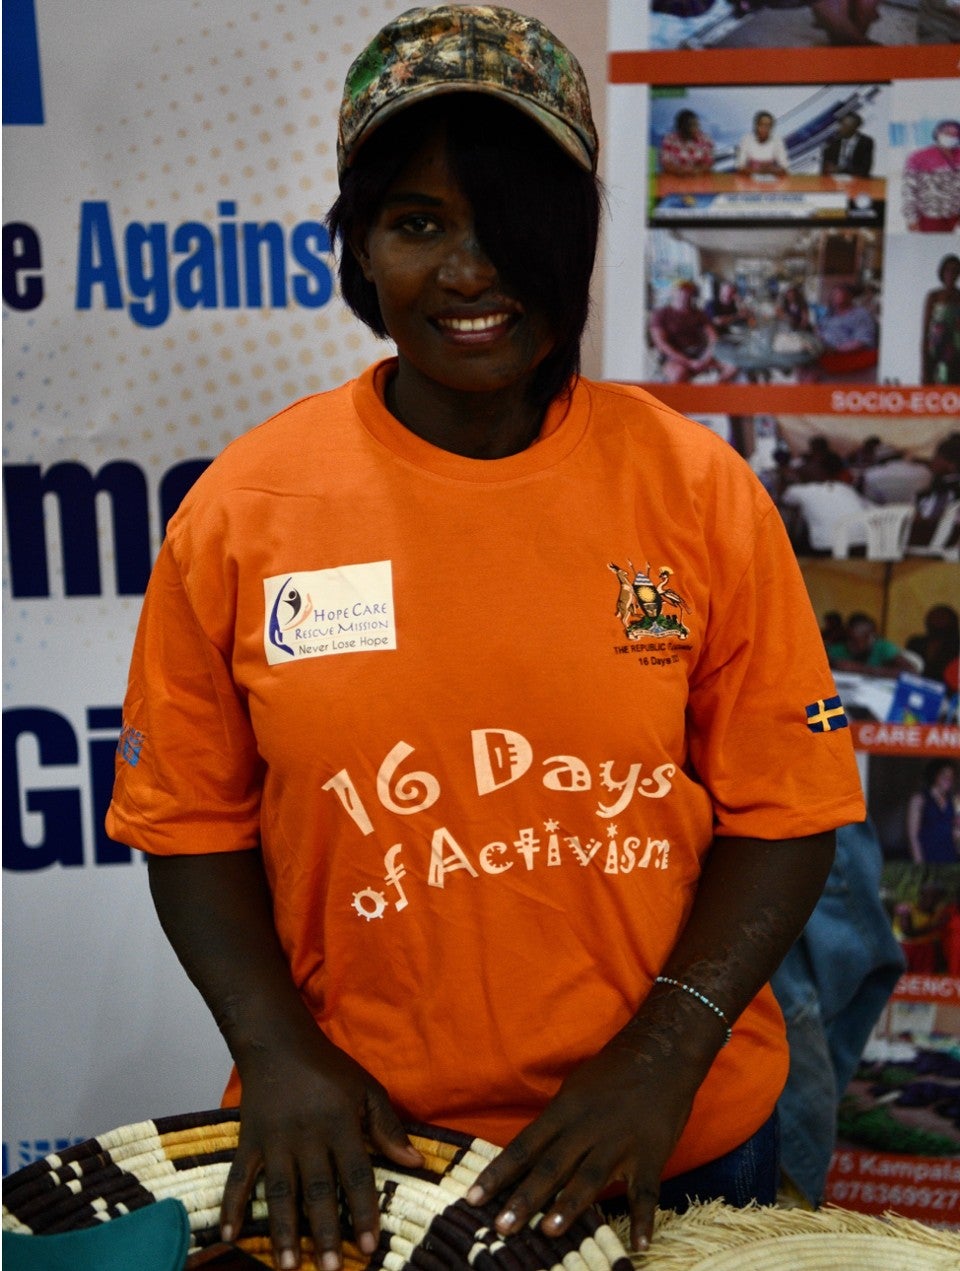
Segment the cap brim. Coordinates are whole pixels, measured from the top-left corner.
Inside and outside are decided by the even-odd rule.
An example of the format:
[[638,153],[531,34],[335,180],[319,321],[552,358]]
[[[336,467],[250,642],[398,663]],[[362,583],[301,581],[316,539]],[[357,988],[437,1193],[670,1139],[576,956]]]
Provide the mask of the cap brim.
[[349,149],[340,148],[338,156],[338,171],[341,176],[351,166],[364,143],[387,121],[415,103],[431,98],[454,94],[476,93],[494,97],[516,108],[540,125],[578,166],[591,173],[596,170],[596,151],[579,132],[565,121],[533,102],[498,85],[459,82],[438,82],[412,87],[400,96],[382,106],[368,121],[365,127],[350,143]]

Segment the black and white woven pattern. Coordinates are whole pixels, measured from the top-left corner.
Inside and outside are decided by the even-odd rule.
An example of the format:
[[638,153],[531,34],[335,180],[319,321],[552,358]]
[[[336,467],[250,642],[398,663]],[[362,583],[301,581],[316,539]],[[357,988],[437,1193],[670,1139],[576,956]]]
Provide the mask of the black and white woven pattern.
[[[344,1246],[344,1271],[403,1271],[407,1268],[436,1271],[473,1267],[478,1271],[548,1271],[562,1264],[564,1271],[629,1271],[632,1264],[618,1236],[597,1213],[587,1212],[561,1237],[544,1237],[537,1229],[538,1218],[506,1240],[492,1226],[499,1206],[470,1207],[463,1198],[475,1180],[499,1149],[483,1140],[434,1126],[408,1126],[411,1140],[424,1157],[424,1167],[404,1169],[380,1157],[374,1157],[375,1178],[380,1195],[381,1236],[378,1248],[368,1260],[348,1239]],[[217,1243],[220,1200],[237,1142],[239,1122],[237,1110],[218,1110],[159,1119],[122,1127],[27,1166],[3,1181],[3,1229],[34,1234],[54,1234],[92,1226],[170,1196],[179,1199],[188,1211],[192,1251]],[[262,1183],[249,1209],[238,1245],[272,1267]],[[303,1268],[315,1267],[310,1240],[303,1238]]]

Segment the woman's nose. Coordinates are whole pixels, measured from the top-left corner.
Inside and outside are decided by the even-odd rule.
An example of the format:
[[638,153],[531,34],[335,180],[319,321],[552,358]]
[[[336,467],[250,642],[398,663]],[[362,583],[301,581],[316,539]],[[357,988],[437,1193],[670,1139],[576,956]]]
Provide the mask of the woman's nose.
[[497,270],[478,241],[475,234],[470,231],[451,242],[440,267],[438,278],[441,285],[466,295],[477,295],[490,287],[496,279]]

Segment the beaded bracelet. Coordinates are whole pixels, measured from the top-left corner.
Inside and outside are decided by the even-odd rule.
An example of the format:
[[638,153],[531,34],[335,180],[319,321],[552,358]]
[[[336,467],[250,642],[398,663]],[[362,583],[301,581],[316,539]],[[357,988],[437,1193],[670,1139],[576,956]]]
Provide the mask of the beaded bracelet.
[[660,975],[656,977],[654,982],[670,985],[682,990],[695,998],[715,1013],[725,1026],[725,1037],[723,1045],[727,1044],[731,1039],[732,1033],[732,1027],[726,1014],[712,1001],[697,989],[672,977]]

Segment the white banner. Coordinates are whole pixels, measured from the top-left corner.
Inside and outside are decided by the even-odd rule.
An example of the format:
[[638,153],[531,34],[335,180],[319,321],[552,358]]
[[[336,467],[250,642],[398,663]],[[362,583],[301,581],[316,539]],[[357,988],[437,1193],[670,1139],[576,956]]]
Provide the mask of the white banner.
[[6,2],[4,45],[15,83],[5,74],[4,338],[4,788],[5,1172],[55,1147],[133,1120],[217,1105],[230,1062],[214,1026],[169,949],[154,916],[142,860],[107,840],[102,829],[129,655],[144,586],[168,515],[200,468],[230,440],[300,395],[340,384],[386,351],[336,300],[324,216],[336,193],[335,132],[341,86],[348,63],[399,3],[367,9],[325,0],[266,5],[252,0],[174,0],[159,6],[116,0],[36,0],[34,37],[30,2]]

